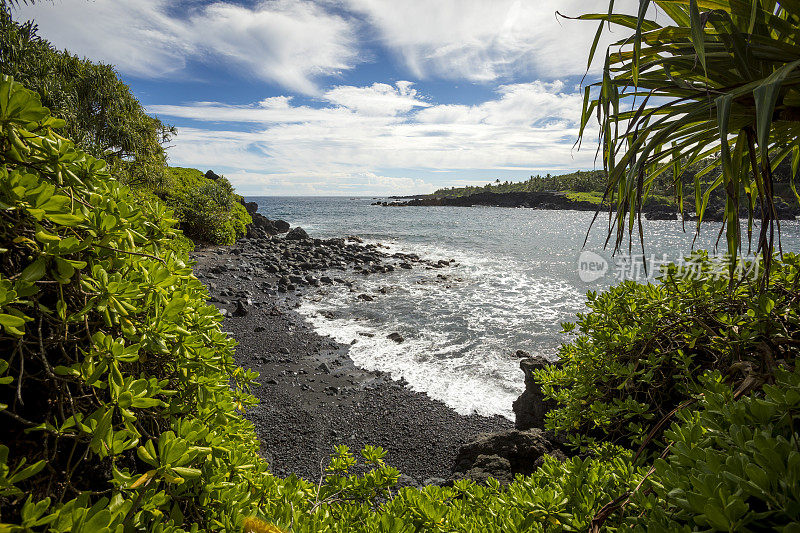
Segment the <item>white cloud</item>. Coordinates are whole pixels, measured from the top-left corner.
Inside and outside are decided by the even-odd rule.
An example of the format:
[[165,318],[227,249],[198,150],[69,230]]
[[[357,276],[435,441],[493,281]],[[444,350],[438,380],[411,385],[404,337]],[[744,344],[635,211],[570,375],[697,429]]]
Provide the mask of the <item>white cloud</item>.
[[316,93],[315,77],[335,75],[354,66],[358,62],[356,37],[351,21],[327,11],[309,0],[284,0],[262,1],[251,8],[220,2],[190,9],[180,19],[168,11],[177,5],[166,0],[60,0],[53,4],[42,2],[20,8],[19,18],[30,17],[36,20],[42,34],[57,46],[87,57],[113,64],[124,73],[140,77],[163,77],[184,69],[188,61],[202,61],[226,65],[252,76],[279,84],[289,89],[308,94]]
[[[291,101],[270,99],[267,104],[244,106],[204,103],[181,106],[151,106],[150,110],[162,115],[214,122],[250,122],[250,131],[237,131],[232,126],[222,131],[196,127],[180,129],[170,153],[171,163],[206,168],[228,167],[236,170],[228,175],[247,193],[256,193],[253,176],[265,176],[264,190],[292,182],[291,190],[301,193],[307,189],[307,179],[314,183],[315,191],[357,192],[347,184],[360,184],[362,194],[415,192],[429,184],[385,179],[375,182],[363,178],[385,175],[388,169],[402,169],[405,176],[424,175],[441,170],[466,172],[478,169],[513,170],[523,179],[529,171],[554,171],[593,167],[594,152],[590,149],[572,153],[583,99],[579,93],[566,91],[562,82],[536,82],[525,84],[512,84],[499,87],[495,98],[476,105],[437,105],[422,98],[407,84],[339,87],[322,97],[329,105],[319,108],[291,105]],[[320,185],[325,179],[330,179],[331,187]],[[249,175],[247,183],[238,181]]]
[[334,87],[321,95],[320,100],[334,105],[322,109],[306,106],[291,106],[291,97],[285,96],[269,97],[253,105],[231,105],[215,102],[197,102],[190,106],[178,105],[153,105],[148,107],[149,111],[158,115],[209,121],[272,123],[350,121],[358,115],[358,121],[368,121],[370,116],[380,121],[388,117],[393,117],[419,107],[428,107],[429,103],[417,97],[417,91],[411,88],[413,84],[406,81],[399,81],[394,86],[382,83],[375,83],[368,87],[340,86]]
[[277,195],[290,193],[294,195],[325,196],[329,195],[378,196],[422,194],[432,192],[439,187],[419,178],[385,176],[370,172],[344,172],[312,174],[304,173],[280,173],[268,174],[253,172],[239,171],[225,174],[236,186],[239,192],[246,195]]
[[390,116],[409,111],[416,107],[428,107],[430,104],[417,98],[417,91],[411,88],[413,83],[406,81],[396,82],[396,87],[382,83],[375,83],[369,87],[338,86],[326,92],[323,97],[330,102],[363,114],[377,116],[383,115]]
[[[597,23],[556,18],[556,10],[571,17],[588,12],[607,12],[607,1],[587,2],[583,0],[402,0],[340,0],[350,9],[363,15],[375,29],[383,43],[398,55],[412,73],[421,79],[428,76],[477,81],[486,81],[522,75],[551,79],[572,75],[583,74]],[[617,1],[616,10],[628,9],[639,4],[634,0]],[[606,33],[600,50],[615,38],[613,34]]]

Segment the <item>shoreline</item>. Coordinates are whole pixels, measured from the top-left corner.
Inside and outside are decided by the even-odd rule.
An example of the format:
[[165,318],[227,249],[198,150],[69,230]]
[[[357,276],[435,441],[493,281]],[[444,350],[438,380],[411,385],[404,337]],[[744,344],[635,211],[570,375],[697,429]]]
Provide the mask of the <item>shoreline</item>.
[[317,334],[306,320],[295,311],[304,287],[348,282],[349,275],[380,275],[403,263],[416,267],[429,264],[413,255],[385,254],[375,245],[360,245],[344,239],[318,239],[260,236],[242,239],[235,245],[203,248],[192,253],[197,277],[209,288],[211,300],[225,315],[223,326],[238,342],[236,363],[259,373],[260,386],[251,391],[262,402],[244,415],[254,423],[261,445],[261,453],[277,476],[293,474],[316,482],[335,445],[346,444],[357,454],[366,443],[387,449],[386,463],[400,469],[402,485],[442,484],[450,477],[460,448],[480,434],[501,432],[513,428],[515,423],[499,416],[460,415],[445,404],[406,387],[404,381],[394,381],[387,373],[359,369],[348,355],[349,347]]

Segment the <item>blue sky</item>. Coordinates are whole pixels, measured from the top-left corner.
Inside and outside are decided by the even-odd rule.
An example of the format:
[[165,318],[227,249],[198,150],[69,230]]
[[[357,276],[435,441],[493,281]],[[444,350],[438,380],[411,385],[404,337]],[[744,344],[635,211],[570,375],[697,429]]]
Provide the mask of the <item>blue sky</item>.
[[520,180],[532,175],[594,168],[595,131],[589,131],[584,150],[573,151],[582,101],[579,85],[596,25],[592,23],[556,19],[555,10],[571,15],[607,9],[607,0],[287,0],[251,1],[148,0],[56,0],[18,8],[17,19],[34,18],[42,34],[56,46],[95,60],[114,64],[147,110],[179,130],[169,150],[169,164],[215,170],[228,176],[240,192],[247,195],[385,195],[429,192],[443,186],[479,184],[498,179]]

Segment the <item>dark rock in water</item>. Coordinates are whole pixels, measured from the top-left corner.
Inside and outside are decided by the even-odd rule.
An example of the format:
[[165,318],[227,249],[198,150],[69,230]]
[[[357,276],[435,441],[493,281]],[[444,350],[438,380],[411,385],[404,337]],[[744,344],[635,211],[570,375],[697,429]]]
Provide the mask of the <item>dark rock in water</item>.
[[529,352],[520,349],[515,352],[514,356],[521,359],[526,358],[530,358],[531,354]]
[[647,220],[678,220],[678,213],[674,209],[666,208],[660,209],[651,209],[645,210],[644,215]]
[[284,233],[288,231],[289,231],[290,227],[289,223],[283,220],[279,219],[272,221],[278,231],[278,233]]
[[515,428],[522,430],[533,428],[543,428],[545,415],[555,407],[555,402],[551,400],[545,401],[540,385],[533,379],[533,371],[547,367],[553,364],[542,356],[535,356],[520,360],[520,365],[525,377],[525,391],[513,403],[513,409],[515,413]]
[[543,462],[545,454],[565,461],[566,456],[557,444],[550,441],[542,430],[533,428],[525,431],[513,430],[497,433],[479,435],[475,440],[462,446],[456,458],[451,480],[457,480],[466,478],[484,482],[491,476],[504,484],[510,483],[516,474],[528,475],[534,472]]
[[365,301],[373,301],[374,299],[373,297],[367,294],[360,294],[356,297],[359,299]]
[[290,240],[304,240],[309,239],[308,235],[300,226],[293,228],[286,235],[285,239]]
[[404,340],[405,340],[403,336],[397,332],[394,332],[390,334],[386,337],[394,341],[399,344],[400,343],[404,342]]
[[217,181],[217,180],[221,179],[221,177],[211,170],[209,170],[205,173],[204,177],[213,181]]
[[242,317],[247,316],[249,312],[242,300],[237,300],[237,306],[236,310],[232,313],[232,316],[237,317]]

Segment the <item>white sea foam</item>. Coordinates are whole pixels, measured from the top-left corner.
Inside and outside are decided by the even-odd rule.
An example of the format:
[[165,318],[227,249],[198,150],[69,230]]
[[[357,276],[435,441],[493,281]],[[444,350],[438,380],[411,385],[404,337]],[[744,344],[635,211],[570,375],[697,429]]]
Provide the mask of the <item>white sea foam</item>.
[[[321,294],[306,297],[299,310],[320,334],[327,335],[344,344],[353,343],[349,352],[355,364],[363,368],[388,372],[396,379],[405,378],[412,390],[424,392],[463,414],[500,415],[513,420],[512,403],[524,388],[518,360],[511,355],[518,348],[537,350],[536,336],[552,330],[552,325],[571,313],[582,296],[567,284],[536,276],[535,271],[504,257],[482,257],[456,250],[425,244],[411,247],[401,243],[383,241],[383,252],[416,253],[427,260],[455,259],[457,265],[443,269],[426,269],[420,265],[409,271],[398,270],[390,274],[358,278],[353,292],[343,286],[326,287]],[[395,331],[403,335],[405,341],[399,344],[386,337]],[[362,293],[373,294],[375,301],[365,302],[356,297]],[[387,287],[386,295],[378,291]],[[553,356],[552,343],[548,355]]]

